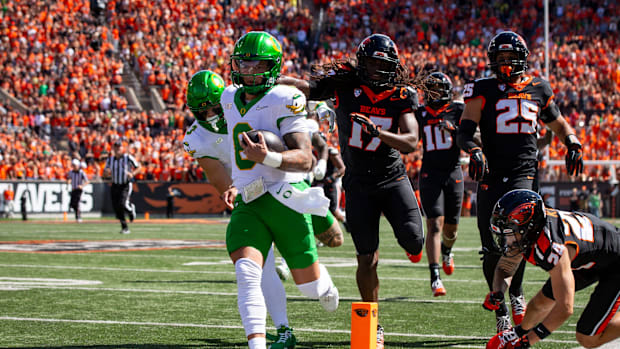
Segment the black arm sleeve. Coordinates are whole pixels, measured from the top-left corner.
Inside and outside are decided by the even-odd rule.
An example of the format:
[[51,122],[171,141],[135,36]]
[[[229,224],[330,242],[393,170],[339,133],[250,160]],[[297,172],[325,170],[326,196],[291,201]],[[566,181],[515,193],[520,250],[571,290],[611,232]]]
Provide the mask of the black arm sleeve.
[[460,126],[457,131],[457,145],[463,150],[469,153],[472,148],[479,147],[473,140],[476,129],[478,126],[474,121],[467,119],[464,120],[461,120]]
[[311,100],[323,100],[328,99],[334,97],[335,89],[335,83],[329,78],[325,78],[318,80],[313,80],[309,81],[310,93],[308,99]]
[[544,122],[547,123],[551,122],[557,119],[561,114],[559,109],[556,103],[552,100],[551,100],[548,106],[542,110],[541,117],[540,119]]

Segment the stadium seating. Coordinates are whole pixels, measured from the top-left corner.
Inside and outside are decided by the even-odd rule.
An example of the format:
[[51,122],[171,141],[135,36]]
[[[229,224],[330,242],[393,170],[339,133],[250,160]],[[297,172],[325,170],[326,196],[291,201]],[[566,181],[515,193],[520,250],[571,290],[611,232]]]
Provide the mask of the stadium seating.
[[[33,2],[20,0],[7,2],[0,16],[0,89],[27,108],[0,101],[0,179],[64,179],[72,157],[83,159],[91,180],[98,180],[111,142],[120,137],[144,167],[138,180],[204,181],[204,174],[183,151],[180,143],[192,117],[183,106],[188,76],[200,69],[212,69],[228,79],[228,56],[235,38],[250,30],[266,30],[277,36],[284,48],[283,73],[307,78],[311,64],[353,56],[359,40],[372,32],[385,32],[395,39],[404,63],[414,76],[424,69],[440,69],[453,79],[457,96],[466,80],[489,75],[485,46],[497,30],[512,29],[524,35],[531,51],[529,65],[533,74],[541,74],[543,67],[542,2],[533,0],[511,1],[462,1],[446,2],[403,0],[339,0],[319,2],[325,10],[325,19],[317,36],[315,19],[319,17],[308,8],[299,9],[294,1],[286,2],[273,0],[197,1],[107,1],[107,7],[99,17],[93,16],[88,1]],[[550,81],[556,95],[556,101],[584,144],[584,158],[606,160],[620,158],[620,48],[616,39],[620,6],[600,0],[579,4],[551,5],[551,62]],[[169,110],[161,113],[131,110],[123,94],[122,74],[134,70],[143,86],[156,86]],[[588,166],[582,180],[607,179],[612,175],[608,167]],[[420,163],[420,151],[405,156],[409,175],[415,179]],[[548,166],[543,172],[546,179],[563,180],[566,176],[561,166]],[[551,159],[563,160],[564,148],[556,137],[549,150]],[[337,135],[329,135],[329,142],[337,147]]]

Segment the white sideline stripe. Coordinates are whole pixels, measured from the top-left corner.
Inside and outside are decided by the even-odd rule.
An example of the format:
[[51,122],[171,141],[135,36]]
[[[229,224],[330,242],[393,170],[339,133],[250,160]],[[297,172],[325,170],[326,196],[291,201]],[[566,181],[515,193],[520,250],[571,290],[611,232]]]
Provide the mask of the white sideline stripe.
[[71,285],[95,285],[102,284],[102,281],[90,280],[64,279],[40,278],[30,278],[8,277],[0,277],[0,285],[21,285],[25,286],[38,285]]
[[[48,322],[84,323],[95,324],[131,325],[146,326],[182,327],[206,328],[229,329],[243,329],[243,326],[229,325],[212,325],[185,323],[170,323],[148,322],[119,321],[105,320],[81,320],[59,319],[31,318],[1,316],[0,320],[11,321],[25,321]],[[467,336],[428,334],[394,333],[386,331],[385,336],[404,337],[433,338],[462,339],[486,340],[489,337]],[[330,333],[349,334],[350,330],[315,329],[310,328],[293,328],[297,332]],[[577,343],[576,341],[556,340],[545,340],[545,342],[562,343]]]
[[234,272],[222,271],[212,271],[190,270],[177,270],[155,269],[126,268],[98,267],[91,267],[69,266],[37,265],[8,264],[7,264],[0,264],[0,267],[35,268],[50,269],[59,269],[82,270],[89,270],[112,271],[125,271],[148,272],[175,273],[184,273],[207,274],[213,273],[214,274],[230,274],[234,275]]
[[[53,265],[36,265],[14,264],[0,264],[0,267],[29,268],[54,269],[87,270],[110,271],[128,271],[143,272],[166,273],[180,273],[203,274],[212,274],[235,275],[235,271],[222,271],[200,270],[149,269],[133,268],[94,267],[92,267]],[[441,281],[448,283],[454,282],[463,283],[487,283],[484,279],[469,280],[465,279],[459,279],[445,278]],[[411,281],[429,281],[425,278],[395,277],[388,277],[386,276],[379,279],[384,280]],[[350,278],[351,274],[341,275],[329,273],[334,278]],[[543,281],[523,281],[524,284],[541,284]],[[325,265],[328,267],[331,265],[327,264]]]
[[[30,288],[49,289],[66,289],[73,290],[96,291],[125,292],[148,293],[177,294],[211,295],[236,297],[238,293],[224,292],[202,291],[176,290],[141,289],[114,288],[94,287],[53,286],[29,286]],[[451,300],[421,299],[403,299],[399,297],[399,302],[422,303],[433,303],[456,304],[481,304],[480,300]],[[359,296],[340,296],[339,300],[350,301],[359,301]],[[287,294],[287,299],[308,299],[307,297],[299,295],[291,295]],[[386,298],[380,298],[379,301],[387,301],[393,297],[388,297]],[[584,306],[578,305],[574,305],[574,308],[584,308]]]
[[[206,295],[211,295],[237,297],[237,293],[227,292],[200,291],[180,290],[139,289],[125,288],[86,287],[62,286],[54,286],[39,285],[35,286],[30,286],[31,288],[46,289],[59,289],[72,290],[95,291],[125,292],[148,293],[175,294]],[[399,299],[399,301],[408,302],[437,303],[447,303],[470,304],[480,304],[480,301],[476,300],[445,300],[423,299]],[[340,300],[353,301],[359,301],[359,296],[346,297],[340,296]],[[287,295],[287,299],[308,299],[307,297],[299,295]],[[391,297],[386,298],[380,298],[380,300],[385,301]]]

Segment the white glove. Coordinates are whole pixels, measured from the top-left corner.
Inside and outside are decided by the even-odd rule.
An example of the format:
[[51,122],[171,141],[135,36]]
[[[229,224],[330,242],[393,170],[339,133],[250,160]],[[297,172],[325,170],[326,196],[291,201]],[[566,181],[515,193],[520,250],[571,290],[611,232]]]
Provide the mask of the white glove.
[[320,159],[314,169],[314,176],[316,180],[323,180],[325,176],[327,168],[327,163],[325,159]]
[[316,105],[315,109],[314,109],[318,116],[319,120],[323,121],[328,118],[329,126],[329,130],[330,134],[334,130],[335,126],[335,119],[336,115],[333,109],[332,109],[328,106],[326,102],[322,101]]

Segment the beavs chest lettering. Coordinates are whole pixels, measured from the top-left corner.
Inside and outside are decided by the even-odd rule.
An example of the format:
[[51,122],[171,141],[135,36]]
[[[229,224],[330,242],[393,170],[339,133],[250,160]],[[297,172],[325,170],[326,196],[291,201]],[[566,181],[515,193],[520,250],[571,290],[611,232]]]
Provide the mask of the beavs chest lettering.
[[373,107],[362,105],[360,107],[360,112],[365,114],[380,115],[386,115],[386,109],[384,108]]

